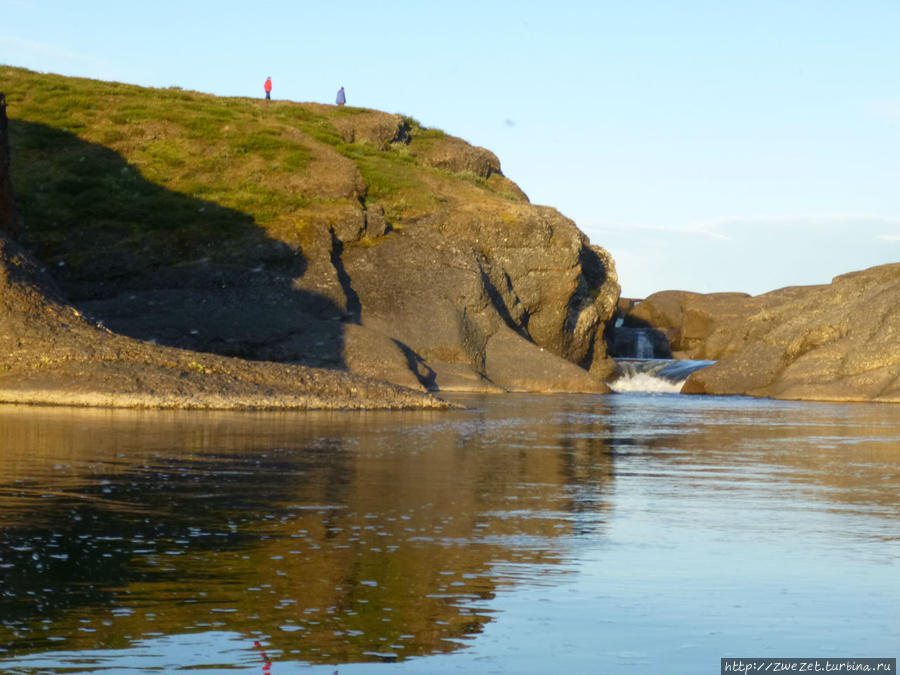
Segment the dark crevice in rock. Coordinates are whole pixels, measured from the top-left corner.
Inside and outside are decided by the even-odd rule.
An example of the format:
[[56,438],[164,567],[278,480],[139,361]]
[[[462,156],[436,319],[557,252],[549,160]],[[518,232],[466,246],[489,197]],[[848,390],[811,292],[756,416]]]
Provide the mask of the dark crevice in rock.
[[462,334],[462,347],[469,359],[473,370],[481,376],[486,377],[486,349],[489,336],[481,328],[476,320],[469,316],[469,310],[464,307],[460,319],[460,327]]
[[406,359],[409,369],[416,377],[424,388],[428,391],[435,391],[439,388],[436,385],[436,373],[426,362],[423,358],[407,345],[400,341],[393,338],[393,341],[401,351]]
[[581,268],[581,273],[578,278],[578,285],[569,302],[567,321],[567,330],[574,335],[578,321],[583,310],[593,304],[596,296],[600,293],[603,286],[607,279],[606,267],[596,252],[584,245],[579,252],[579,264]]
[[596,339],[593,335],[589,340],[588,348],[584,356],[578,364],[578,365],[587,370],[589,370],[594,360],[596,344]]
[[[499,291],[485,268],[483,264],[479,263],[479,269],[483,286],[491,304],[505,324],[523,338],[529,341],[533,341],[527,330],[528,316],[526,312],[519,321],[514,319],[502,295]],[[508,275],[504,274],[508,285],[508,292],[513,293],[511,282]]]
[[336,271],[339,282],[346,297],[346,320],[353,323],[359,324],[361,315],[361,303],[358,295],[353,288],[351,280],[343,264],[341,256],[343,252],[343,244],[335,234],[333,229],[331,229],[332,246],[331,257],[331,262]]

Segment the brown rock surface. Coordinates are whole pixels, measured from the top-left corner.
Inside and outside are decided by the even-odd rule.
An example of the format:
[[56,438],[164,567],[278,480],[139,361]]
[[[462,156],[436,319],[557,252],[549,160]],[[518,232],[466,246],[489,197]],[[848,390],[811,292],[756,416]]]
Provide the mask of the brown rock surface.
[[[419,377],[424,387],[440,390],[472,389],[478,381],[486,391],[500,388],[515,391],[607,391],[601,379],[609,368],[602,342],[603,322],[608,316],[618,290],[611,261],[590,247],[575,226],[552,209],[522,207],[522,220],[507,222],[492,219],[490,213],[441,213],[433,226],[410,227],[390,235],[375,247],[347,247],[341,259],[359,312],[360,327],[391,337],[426,374]],[[459,383],[460,369],[469,369],[472,374]],[[499,342],[506,346],[500,351],[489,347]],[[585,288],[602,291],[593,296]]]
[[[159,346],[117,335],[87,321],[82,314],[64,301],[57,287],[36,261],[0,229],[0,403],[21,403],[121,407],[208,408],[224,409],[331,408],[443,408],[447,404],[430,396],[360,376],[293,365],[253,362]],[[6,160],[0,161],[0,185],[10,187],[0,192],[0,215],[15,214]],[[0,105],[0,160],[8,158],[6,107]],[[0,225],[9,227],[11,220],[7,218]]]
[[[340,368],[424,390],[519,390],[562,391],[577,381],[576,391],[607,392],[603,378],[612,370],[602,338],[604,322],[610,315],[619,291],[613,261],[603,249],[592,246],[574,224],[552,209],[502,201],[469,207],[456,204],[414,222],[385,227],[382,214],[371,206],[358,222],[376,224],[374,241],[367,236],[365,226],[351,228],[310,224],[298,241],[271,231],[272,239],[237,263],[225,265],[208,260],[152,272],[154,276],[114,282],[115,295],[109,295],[109,280],[102,286],[79,283],[80,306],[115,331],[184,348],[250,358]],[[518,374],[509,368],[490,368],[487,346],[489,338],[504,331],[516,336],[504,358],[518,363]],[[532,357],[543,348],[555,368]]]
[[446,404],[427,395],[351,374],[282,364],[254,362],[163,347],[117,335],[92,324],[60,299],[52,282],[18,246],[0,233],[0,403],[30,403],[89,406],[234,409],[331,408],[446,408]]
[[117,335],[89,323],[78,311],[61,301],[52,283],[18,246],[0,233],[0,403],[31,403],[90,406],[234,409],[327,408],[441,408],[447,405],[427,395],[355,375],[300,366],[255,362],[163,347]]
[[702,359],[713,358],[708,356],[707,342],[714,320],[720,320],[727,316],[740,315],[744,312],[742,301],[751,296],[743,293],[720,293],[702,294],[684,291],[661,291],[650,296],[633,307],[627,314],[627,320],[635,323],[649,325],[661,331],[668,337],[671,349],[676,358]]
[[634,309],[633,314],[679,334],[672,346],[690,358],[717,360],[716,364],[692,374],[683,388],[683,393],[740,394],[784,399],[900,402],[900,263],[872,268],[836,277],[829,285],[785,288],[755,297],[738,294],[703,295],[678,292],[655,293]]
[[[88,318],[87,325],[103,324],[116,334],[194,352],[358,373],[422,391],[609,391],[602,380],[614,368],[604,349],[603,330],[620,293],[613,260],[553,208],[534,206],[503,173],[494,154],[404,117],[372,110],[283,101],[269,103],[60,77],[0,66],[16,111],[10,123],[18,203],[26,218],[21,243],[52,276],[62,296]],[[49,90],[52,104],[65,108],[65,125],[42,97]],[[59,93],[76,91],[78,104],[64,105]]]

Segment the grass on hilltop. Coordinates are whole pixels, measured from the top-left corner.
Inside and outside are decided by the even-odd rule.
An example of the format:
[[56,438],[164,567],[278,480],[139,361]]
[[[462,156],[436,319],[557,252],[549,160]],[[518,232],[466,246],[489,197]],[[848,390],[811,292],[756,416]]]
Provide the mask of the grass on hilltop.
[[[129,266],[152,265],[154,260],[189,260],[232,247],[238,254],[255,240],[262,241],[271,231],[302,230],[306,223],[320,221],[373,201],[383,208],[389,220],[399,225],[440,208],[449,199],[518,198],[473,175],[454,174],[422,165],[403,142],[378,144],[365,140],[346,142],[340,126],[376,113],[358,108],[239,98],[223,98],[177,88],[157,89],[41,73],[0,65],[0,90],[6,94],[10,121],[14,185],[17,204],[25,220],[25,242],[46,262],[77,266],[102,253]],[[424,129],[413,118],[405,118],[406,128],[421,147],[443,142],[443,131]],[[350,160],[366,185],[362,195],[340,188]]]

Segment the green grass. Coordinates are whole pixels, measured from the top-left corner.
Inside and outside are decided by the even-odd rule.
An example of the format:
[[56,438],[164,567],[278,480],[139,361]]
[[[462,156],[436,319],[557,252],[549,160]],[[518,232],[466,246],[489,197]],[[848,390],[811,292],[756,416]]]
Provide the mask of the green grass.
[[175,252],[188,259],[207,254],[210,246],[266,239],[269,225],[318,222],[335,212],[336,200],[358,209],[359,196],[330,194],[325,187],[347,173],[341,162],[353,162],[365,184],[364,199],[382,206],[395,228],[458,199],[470,199],[474,188],[486,198],[503,198],[488,182],[469,175],[450,174],[420,164],[413,149],[416,143],[433,147],[448,137],[441,130],[427,129],[412,117],[402,117],[403,128],[414,144],[399,143],[345,142],[339,129],[348,124],[363,125],[377,113],[363,109],[241,98],[222,98],[177,88],[157,89],[46,74],[0,65],[0,88],[7,96],[12,152],[12,172],[17,203],[25,221],[24,242],[42,258],[76,263],[112,251],[131,255],[131,266],[149,264]]

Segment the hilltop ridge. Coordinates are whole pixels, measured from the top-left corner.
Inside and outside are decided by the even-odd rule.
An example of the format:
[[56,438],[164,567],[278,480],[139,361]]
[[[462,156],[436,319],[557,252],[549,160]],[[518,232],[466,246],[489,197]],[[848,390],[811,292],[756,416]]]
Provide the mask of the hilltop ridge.
[[355,372],[423,391],[607,391],[601,379],[612,369],[601,335],[619,294],[610,254],[589,242],[574,224],[553,209],[531,205],[522,191],[504,175],[494,154],[403,116],[350,107],[218,97],[175,89],[156,90],[0,67],[0,84],[9,102],[12,161],[23,246],[36,256],[65,297],[89,317],[118,335],[194,351]]

